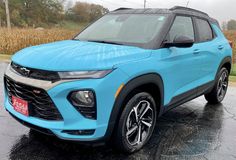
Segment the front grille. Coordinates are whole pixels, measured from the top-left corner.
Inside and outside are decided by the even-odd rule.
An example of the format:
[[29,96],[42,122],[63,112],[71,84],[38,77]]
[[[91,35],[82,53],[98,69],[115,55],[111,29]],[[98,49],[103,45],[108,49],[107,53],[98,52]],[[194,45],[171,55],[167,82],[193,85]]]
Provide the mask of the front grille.
[[47,120],[63,120],[63,119],[57,108],[55,106],[53,102],[47,93],[42,89],[37,88],[20,83],[16,82],[8,77],[6,75],[4,78],[5,87],[8,95],[9,101],[12,105],[12,96],[14,96],[24,100],[28,102],[29,108],[29,114],[30,116],[39,118]]
[[57,72],[51,71],[42,70],[29,68],[28,67],[24,67],[13,62],[11,64],[11,68],[17,73],[22,76],[31,78],[35,79],[44,80],[52,81],[54,82],[60,80],[59,74]]

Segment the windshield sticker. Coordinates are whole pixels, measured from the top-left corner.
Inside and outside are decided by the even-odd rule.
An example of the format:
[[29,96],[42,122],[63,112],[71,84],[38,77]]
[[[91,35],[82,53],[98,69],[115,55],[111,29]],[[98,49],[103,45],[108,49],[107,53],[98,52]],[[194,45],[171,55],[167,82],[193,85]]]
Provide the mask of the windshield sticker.
[[159,21],[163,21],[165,18],[165,16],[162,16],[158,18]]

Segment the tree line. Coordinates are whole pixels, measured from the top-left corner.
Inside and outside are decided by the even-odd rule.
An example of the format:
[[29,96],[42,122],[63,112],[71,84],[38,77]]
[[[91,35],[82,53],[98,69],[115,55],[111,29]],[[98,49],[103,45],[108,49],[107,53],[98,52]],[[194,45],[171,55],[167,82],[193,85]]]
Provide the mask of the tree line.
[[222,28],[224,31],[227,30],[236,30],[236,20],[231,20],[227,22],[226,21],[222,22]]
[[93,21],[109,11],[108,9],[100,5],[87,3],[83,2],[77,2],[73,5],[66,9],[64,6],[65,0],[0,0],[0,27],[5,27],[9,25],[16,27],[46,27],[57,26],[60,22],[65,21],[72,21],[78,23],[87,23]]
[[[63,22],[88,23],[95,20],[110,11],[108,9],[100,5],[82,2],[76,2],[73,6],[72,4],[67,7],[64,5],[70,0],[0,0],[0,27],[12,27],[10,26],[17,27],[52,27],[59,26]],[[221,25],[223,30],[236,30],[236,20],[231,20],[227,22],[225,20]]]

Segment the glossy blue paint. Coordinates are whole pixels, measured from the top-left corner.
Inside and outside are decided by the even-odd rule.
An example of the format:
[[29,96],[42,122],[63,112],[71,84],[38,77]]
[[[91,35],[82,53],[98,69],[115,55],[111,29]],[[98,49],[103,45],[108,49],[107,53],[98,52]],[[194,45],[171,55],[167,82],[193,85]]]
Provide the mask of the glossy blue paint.
[[[164,105],[168,104],[172,98],[180,94],[195,88],[208,82],[214,80],[218,67],[223,58],[227,56],[232,56],[232,51],[227,41],[220,30],[216,25],[211,24],[216,34],[216,38],[210,42],[198,43],[189,48],[178,48],[174,47],[155,50],[142,49],[137,47],[124,46],[86,42],[75,41],[71,40],[58,42],[27,48],[14,55],[12,59],[14,62],[26,67],[56,71],[100,70],[107,69],[116,68],[112,73],[101,79],[97,79],[77,80],[60,84],[47,91],[63,117],[64,121],[60,122],[52,122],[30,117],[26,117],[14,111],[12,107],[5,96],[5,105],[6,109],[19,118],[27,122],[44,128],[48,128],[60,138],[65,139],[87,141],[98,139],[104,136],[108,126],[110,116],[114,105],[116,92],[121,84],[126,84],[132,79],[141,75],[149,73],[155,73],[160,75],[164,84]],[[97,120],[86,119],[71,105],[67,99],[68,94],[72,91],[80,89],[90,89],[95,90],[97,102]],[[60,132],[63,130],[84,130],[86,129],[96,129],[94,135],[88,136],[74,136]],[[222,44],[224,48],[220,50],[217,47]],[[196,49],[199,53],[195,53]]]
[[[188,91],[204,84],[213,80],[214,80],[218,67],[223,58],[228,56],[232,56],[232,50],[227,40],[224,36],[220,30],[217,25],[211,24],[216,34],[216,38],[209,42],[197,43],[189,48],[180,48],[174,47],[155,50],[149,51],[152,52],[150,57],[145,59],[134,61],[116,66],[123,70],[125,72],[132,78],[148,73],[155,73],[159,74],[162,78],[164,83],[164,105],[166,105],[170,102],[172,98],[180,94]],[[224,50],[218,50],[218,45],[224,45]],[[199,54],[194,53],[195,50],[200,50]]]
[[55,71],[67,71],[90,70],[96,70],[111,69],[114,64],[125,63],[136,60],[145,58],[149,56],[150,52],[140,48],[128,46],[115,45],[98,43],[90,42],[85,42],[74,40],[65,40],[67,41],[62,41],[30,47],[22,50],[15,54],[12,58],[14,62],[20,65],[32,68]]

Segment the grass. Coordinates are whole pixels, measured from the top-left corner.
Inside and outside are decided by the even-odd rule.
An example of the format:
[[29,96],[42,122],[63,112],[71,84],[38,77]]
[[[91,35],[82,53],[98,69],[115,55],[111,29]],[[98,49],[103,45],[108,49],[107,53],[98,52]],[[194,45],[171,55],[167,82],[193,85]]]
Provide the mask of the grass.
[[236,76],[236,64],[234,64],[231,72],[231,75]]
[[0,61],[10,61],[11,55],[1,54],[0,55]]
[[230,82],[236,82],[236,76],[230,76],[229,79]]

